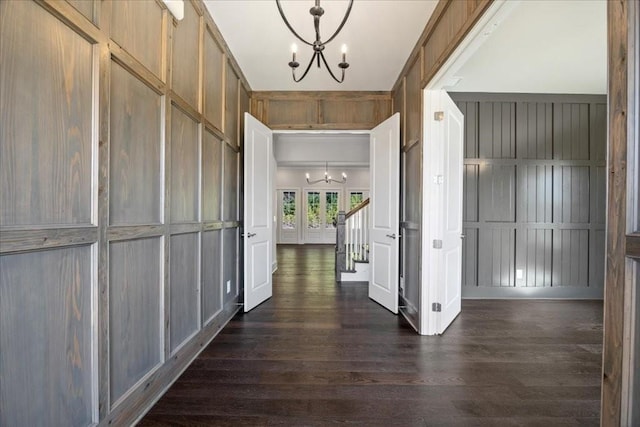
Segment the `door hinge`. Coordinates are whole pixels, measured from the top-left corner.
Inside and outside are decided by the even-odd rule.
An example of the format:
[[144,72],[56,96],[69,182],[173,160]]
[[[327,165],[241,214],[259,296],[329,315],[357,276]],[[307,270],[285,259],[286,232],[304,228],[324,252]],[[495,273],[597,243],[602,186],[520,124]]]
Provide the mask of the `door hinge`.
[[433,239],[433,248],[436,249],[442,249],[442,240],[435,239],[434,241]]
[[434,184],[443,184],[444,180],[443,175],[435,175],[434,174],[433,179]]
[[437,111],[435,112],[434,113],[434,120],[436,121],[440,121],[444,120],[444,111]]
[[433,303],[432,306],[432,311],[435,312],[441,312],[442,310],[441,303]]

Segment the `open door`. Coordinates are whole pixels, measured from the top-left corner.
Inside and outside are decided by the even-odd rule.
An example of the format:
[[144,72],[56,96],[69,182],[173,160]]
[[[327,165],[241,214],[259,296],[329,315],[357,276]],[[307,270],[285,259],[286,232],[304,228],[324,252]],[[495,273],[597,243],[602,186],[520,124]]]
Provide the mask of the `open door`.
[[400,166],[399,162],[400,150],[400,121],[399,114],[397,113],[370,131],[370,197],[371,201],[370,258],[371,272],[369,282],[369,297],[395,314],[398,313],[399,250],[399,188]]
[[462,232],[463,184],[463,154],[464,116],[444,90],[430,90],[425,93],[425,117],[426,131],[424,155],[424,201],[423,217],[425,233],[423,243],[425,258],[423,264],[427,271],[422,284],[427,288],[423,308],[430,315],[423,315],[420,334],[442,334],[461,311],[462,240],[464,236]]
[[271,170],[273,159],[273,139],[271,130],[248,113],[245,113],[244,168],[244,232],[243,236],[244,252],[244,312],[249,311],[272,296],[272,261],[273,236],[272,177]]

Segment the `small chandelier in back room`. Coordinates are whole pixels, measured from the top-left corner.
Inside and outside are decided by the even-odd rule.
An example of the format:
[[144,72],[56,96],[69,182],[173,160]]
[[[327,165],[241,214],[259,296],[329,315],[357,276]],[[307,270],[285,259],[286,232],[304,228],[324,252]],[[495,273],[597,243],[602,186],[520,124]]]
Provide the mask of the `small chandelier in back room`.
[[297,47],[294,43],[292,47],[292,61],[287,64],[291,67],[293,79],[296,83],[301,81],[307,74],[310,69],[315,59],[319,69],[322,61],[331,76],[336,82],[341,83],[344,81],[345,71],[350,65],[346,62],[346,45],[342,45],[342,61],[337,65],[341,70],[341,78],[339,79],[334,75],[325,58],[323,52],[325,46],[335,38],[344,26],[349,16],[353,4],[353,0],[349,0],[348,8],[342,21],[333,35],[323,43],[320,37],[320,19],[324,13],[324,9],[320,5],[320,0],[315,0],[315,5],[308,12],[313,16],[315,32],[315,42],[310,42],[305,40],[295,31],[286,18],[283,11],[279,0],[276,0],[277,7],[282,18],[286,25],[296,38],[305,44],[311,46],[314,52],[303,74],[300,78],[296,78],[296,69],[300,65],[296,60]]
[[325,168],[324,177],[316,180],[310,180],[310,174],[308,173],[305,174],[307,183],[312,185],[318,183],[323,182],[329,184],[334,182],[339,184],[343,184],[347,182],[347,176],[345,172],[342,172],[341,176],[342,178],[341,180],[337,180],[333,179],[328,173],[328,162],[325,162]]

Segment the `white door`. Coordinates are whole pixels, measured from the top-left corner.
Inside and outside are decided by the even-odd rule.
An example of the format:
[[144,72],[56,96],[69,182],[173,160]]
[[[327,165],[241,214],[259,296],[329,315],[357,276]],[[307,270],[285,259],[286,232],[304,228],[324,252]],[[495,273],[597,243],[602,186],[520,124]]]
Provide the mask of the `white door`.
[[245,112],[244,171],[244,276],[245,280],[244,289],[244,312],[249,311],[272,296],[272,271],[271,266],[273,242],[273,232],[272,195],[273,190],[271,168],[273,144],[272,131],[249,114]]
[[399,247],[399,185],[400,125],[399,114],[397,113],[371,131],[370,138],[370,213],[371,217],[370,240],[370,264],[369,297],[394,313],[398,313]]
[[428,310],[429,315],[424,317],[427,323],[422,325],[421,334],[442,334],[461,311],[462,238],[463,176],[463,152],[464,116],[444,90],[425,91],[425,99],[427,104],[425,122],[428,128],[426,133],[424,155],[424,226],[425,232],[424,247],[425,259],[423,263],[429,272],[424,283],[429,289],[425,293],[428,297],[424,309]]

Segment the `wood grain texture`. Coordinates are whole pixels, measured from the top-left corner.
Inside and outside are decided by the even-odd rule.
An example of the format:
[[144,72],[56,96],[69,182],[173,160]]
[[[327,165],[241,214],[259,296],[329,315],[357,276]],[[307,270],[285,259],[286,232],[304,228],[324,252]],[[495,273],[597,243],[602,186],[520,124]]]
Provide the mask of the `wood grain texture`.
[[115,405],[126,392],[162,361],[163,335],[162,312],[163,303],[162,292],[162,240],[158,238],[148,238],[136,240],[109,243],[109,370],[110,380],[109,385],[111,408]]
[[92,116],[94,109],[92,72],[94,60],[94,46],[33,2],[9,1],[0,3],[0,92],[3,100],[0,109],[0,226],[59,224],[88,225],[92,223],[91,187],[93,174],[92,165]]
[[0,231],[0,253],[4,254],[9,253],[23,252],[58,247],[83,245],[95,243],[98,237],[97,227],[80,227],[82,228],[36,229],[32,229],[26,230],[22,229],[14,230],[9,229]]
[[199,187],[198,183],[200,162],[199,157],[199,140],[197,123],[178,108],[172,105],[171,112],[171,141],[170,145],[171,165],[171,174],[170,197],[171,211],[170,216],[173,223],[198,221]]
[[420,90],[421,72],[421,66],[420,61],[416,61],[411,67],[406,77],[405,106],[406,110],[405,114],[406,126],[406,131],[405,144],[411,144],[422,139],[422,91]]
[[0,347],[0,425],[7,426],[41,425],[44,420],[53,425],[88,425],[94,421],[95,397],[92,391],[93,368],[92,353],[93,328],[91,306],[92,295],[91,246],[83,246],[14,255],[4,255],[0,257]]
[[200,264],[199,235],[194,233],[171,236],[170,241],[170,325],[170,348],[172,354],[193,334],[200,328],[200,312],[199,308],[200,300],[199,270]]
[[161,195],[162,148],[161,129],[161,101],[160,96],[118,64],[113,61],[111,70],[110,119],[110,199],[109,220],[111,225],[159,224],[162,218]]
[[[238,228],[227,228],[222,231],[223,245],[223,257],[222,264],[223,272],[222,277],[223,281],[222,285],[224,290],[223,295],[223,301],[225,306],[237,297],[239,288],[237,280],[238,276],[239,261],[238,254]],[[227,282],[230,282],[230,292],[226,291]]]
[[368,298],[366,283],[335,285],[333,266],[334,249],[329,246],[294,246],[280,245],[278,249],[279,270],[274,275],[273,297],[249,313],[238,314],[141,421],[140,426],[197,425],[291,425],[320,426],[343,424],[374,426],[403,425],[486,426],[513,425],[598,426],[602,303],[595,301],[463,301],[462,312],[442,337],[421,337],[400,317],[393,316]]
[[171,60],[171,89],[180,96],[196,110],[200,111],[199,59],[200,39],[200,17],[194,6],[190,1],[184,2],[184,18],[180,21],[173,21],[173,40]]
[[203,84],[204,90],[204,116],[221,132],[223,128],[224,76],[225,59],[223,51],[208,28],[204,32],[204,80]]
[[625,245],[627,201],[626,197],[627,185],[627,143],[628,71],[628,5],[626,1],[607,2],[608,66],[608,172],[607,216],[609,220],[607,226],[604,321],[604,348],[602,372],[602,391],[601,426],[617,426],[621,424],[622,394],[622,363],[624,340],[625,276]]
[[163,63],[162,58],[162,10],[158,2],[151,0],[141,0],[137,1],[111,1],[111,8],[110,37],[159,78],[163,75],[161,68]]
[[93,22],[94,20],[93,18],[94,14],[95,0],[67,0],[68,2],[88,19]]
[[223,194],[223,207],[222,212],[224,221],[234,221],[239,220],[238,215],[238,167],[239,155],[233,148],[226,144],[224,144],[224,171]]
[[245,132],[244,134],[245,118],[245,113],[250,113],[251,105],[251,98],[249,90],[248,90],[241,81],[240,86],[239,109],[239,117],[238,115],[239,124],[238,128],[239,130],[238,145],[243,147]]
[[222,277],[222,267],[221,263],[222,259],[222,230],[214,230],[202,233],[202,323],[206,325],[223,309],[222,300],[223,288]]
[[239,80],[230,63],[226,62],[225,81],[225,93],[224,132],[227,139],[233,147],[238,145],[238,117],[239,95]]
[[640,233],[631,234],[626,236],[626,256],[633,258],[640,259]]
[[202,217],[203,221],[219,221],[221,218],[222,186],[223,176],[223,144],[218,138],[207,131],[203,131],[202,154]]

